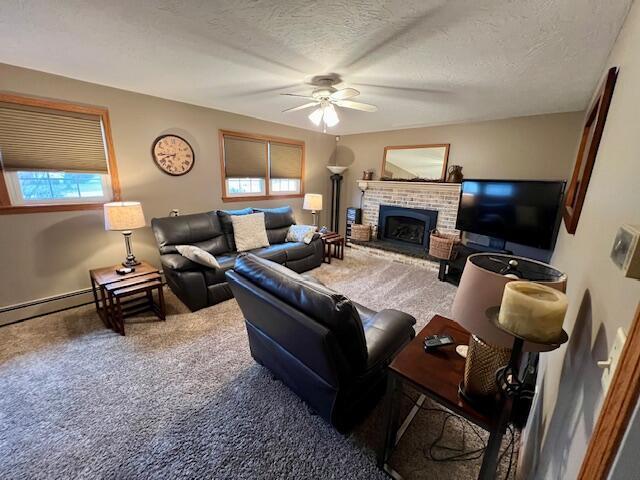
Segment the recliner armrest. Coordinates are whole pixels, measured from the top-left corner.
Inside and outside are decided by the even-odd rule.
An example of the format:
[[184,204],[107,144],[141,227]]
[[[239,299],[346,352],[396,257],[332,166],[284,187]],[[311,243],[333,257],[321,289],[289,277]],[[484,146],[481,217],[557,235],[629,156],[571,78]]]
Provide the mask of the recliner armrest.
[[386,366],[400,349],[409,341],[416,336],[413,327],[416,322],[415,317],[400,311],[392,309],[385,309],[374,315],[367,323],[365,327],[365,336],[368,356],[367,361],[367,369]]
[[179,254],[172,253],[170,254],[164,254],[160,256],[161,262],[164,268],[168,268],[172,270],[179,271],[184,271],[201,270],[200,266],[194,262]]

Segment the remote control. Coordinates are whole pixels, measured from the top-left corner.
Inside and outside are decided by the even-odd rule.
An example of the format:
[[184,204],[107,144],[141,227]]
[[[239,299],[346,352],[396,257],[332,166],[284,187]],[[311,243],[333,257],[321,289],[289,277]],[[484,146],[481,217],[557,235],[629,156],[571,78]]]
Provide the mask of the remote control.
[[425,351],[429,352],[441,347],[454,344],[455,343],[453,339],[450,335],[433,335],[425,337],[424,346]]

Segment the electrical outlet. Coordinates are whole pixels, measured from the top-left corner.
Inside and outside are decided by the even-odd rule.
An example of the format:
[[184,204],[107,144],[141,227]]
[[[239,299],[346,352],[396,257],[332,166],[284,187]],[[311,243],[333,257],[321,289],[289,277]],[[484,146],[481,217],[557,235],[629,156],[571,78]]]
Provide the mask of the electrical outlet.
[[617,367],[622,350],[626,341],[626,335],[622,328],[618,328],[615,339],[607,360],[597,362],[599,367],[603,368],[603,373],[601,378],[601,382],[603,390],[606,393],[614,373]]

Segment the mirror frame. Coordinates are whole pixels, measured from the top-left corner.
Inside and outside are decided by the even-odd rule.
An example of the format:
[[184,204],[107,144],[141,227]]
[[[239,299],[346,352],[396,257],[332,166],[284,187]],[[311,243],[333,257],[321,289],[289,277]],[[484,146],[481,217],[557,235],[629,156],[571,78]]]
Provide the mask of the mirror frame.
[[[439,180],[431,180],[441,182],[445,181],[447,172],[450,144],[446,143],[441,144],[428,144],[412,145],[390,146],[385,146],[380,175],[381,180],[384,176],[385,169],[387,158],[387,154],[389,150],[417,149],[422,148],[445,148],[445,156],[443,165],[441,175]],[[390,181],[417,181],[410,179],[391,179]]]
[[569,186],[565,196],[565,201],[563,209],[563,216],[566,229],[569,234],[575,234],[582,209],[604,129],[608,111],[612,98],[618,73],[618,67],[612,67],[608,71],[606,76],[599,86],[596,94],[589,107],[574,168]]

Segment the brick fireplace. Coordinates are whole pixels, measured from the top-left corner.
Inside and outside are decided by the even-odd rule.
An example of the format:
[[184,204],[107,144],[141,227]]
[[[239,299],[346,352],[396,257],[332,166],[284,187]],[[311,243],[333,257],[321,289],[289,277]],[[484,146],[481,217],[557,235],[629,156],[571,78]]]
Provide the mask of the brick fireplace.
[[402,207],[417,209],[432,210],[437,212],[437,230],[448,233],[459,233],[455,228],[460,192],[460,184],[381,181],[359,181],[358,185],[364,192],[362,203],[363,223],[378,227],[381,205]]
[[[351,245],[358,250],[362,250],[371,255],[402,263],[410,264],[436,271],[439,263],[427,255],[430,230],[435,226],[439,231],[449,233],[459,233],[455,228],[461,184],[381,181],[359,181],[358,186],[363,191],[362,206],[362,223],[374,226],[374,237],[371,242],[358,242]],[[389,212],[394,219],[388,222]]]

